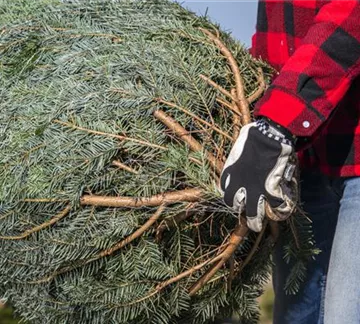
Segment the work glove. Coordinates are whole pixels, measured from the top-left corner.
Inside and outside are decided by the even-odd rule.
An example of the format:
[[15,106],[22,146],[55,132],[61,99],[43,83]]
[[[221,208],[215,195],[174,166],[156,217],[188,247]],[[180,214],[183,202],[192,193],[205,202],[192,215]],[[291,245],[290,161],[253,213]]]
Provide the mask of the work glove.
[[295,175],[296,161],[294,146],[294,137],[284,129],[265,119],[262,119],[242,127],[239,136],[233,146],[223,168],[220,179],[220,188],[225,203],[240,215],[245,212],[247,219],[247,224],[250,229],[256,232],[261,231],[264,218],[266,214],[266,202],[270,205],[271,209],[277,216],[279,220],[285,220],[292,212],[296,204],[298,193],[298,187]]

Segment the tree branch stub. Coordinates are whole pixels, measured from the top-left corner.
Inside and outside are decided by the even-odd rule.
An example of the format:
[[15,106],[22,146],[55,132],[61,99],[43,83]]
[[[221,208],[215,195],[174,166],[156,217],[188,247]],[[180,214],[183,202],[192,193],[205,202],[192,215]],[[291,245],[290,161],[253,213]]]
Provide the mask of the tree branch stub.
[[135,198],[137,197],[110,196],[84,195],[80,200],[80,204],[84,206],[111,207],[127,207],[129,208],[134,207],[155,206],[159,206],[163,204],[168,204],[182,202],[195,202],[199,201],[202,197],[204,193],[204,189],[194,188],[190,188],[182,190],[167,192],[159,194],[149,197],[145,197]]

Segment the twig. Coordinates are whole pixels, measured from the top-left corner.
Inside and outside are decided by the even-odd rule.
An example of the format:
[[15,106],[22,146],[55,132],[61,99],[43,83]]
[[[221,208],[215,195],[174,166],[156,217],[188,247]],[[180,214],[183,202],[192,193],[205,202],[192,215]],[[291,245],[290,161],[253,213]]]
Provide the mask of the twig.
[[232,95],[232,94],[215,82],[208,77],[207,77],[204,75],[200,74],[200,77],[209,84],[213,87],[218,90],[223,94],[230,99],[234,101],[237,101],[237,98]]
[[[201,235],[200,231],[199,226],[195,226],[195,231],[197,232],[197,236],[198,242],[196,250],[197,249],[199,248],[201,256],[203,254],[203,250],[202,243]],[[197,222],[199,222],[197,218],[196,221]]]
[[112,247],[100,253],[92,259],[92,261],[96,259],[98,259],[112,254],[116,251],[122,248],[127,245],[134,240],[139,237],[147,230],[157,221],[167,205],[163,204],[158,207],[158,208],[156,212],[148,219],[148,221],[133,233],[127,237],[123,240],[116,244]]
[[152,177],[147,179],[145,183],[144,181],[141,186],[134,193],[134,195],[144,187],[150,183],[155,179],[159,179],[160,178],[169,171],[173,170],[171,168],[167,168],[162,171],[158,173],[153,175]]
[[[219,151],[221,150],[217,143],[216,142],[212,137],[208,130],[202,125],[198,122],[195,121],[196,125],[203,130],[203,132],[207,135],[204,135],[204,144],[206,144],[209,142],[211,143],[211,147],[214,147],[214,149],[216,152],[216,154],[215,159],[224,162],[223,159],[224,158],[221,152]],[[224,138],[222,136],[220,140],[221,144],[222,146],[224,142]]]
[[[202,145],[190,135],[188,133],[180,124],[171,117],[161,110],[154,111],[154,116],[159,120],[171,130],[186,143],[189,145],[190,149],[196,152],[200,152],[204,151],[204,149]],[[205,156],[206,154],[207,159],[212,167],[216,170],[219,175],[222,169],[223,165],[222,161],[217,160],[210,152],[205,151]]]
[[211,142],[211,145],[215,147],[216,150],[218,150],[218,146],[215,141],[212,137],[211,134],[208,129],[199,122],[195,120],[194,123],[194,124],[202,130],[203,135],[204,139],[203,144],[209,144],[207,143]]
[[294,238],[295,244],[298,250],[302,249],[301,248],[298,236],[297,231],[294,224],[293,219],[290,219],[289,222],[290,228]]
[[3,213],[5,214],[0,215],[0,220],[2,220],[6,218],[13,213],[13,210],[10,210],[10,211]]
[[[226,159],[225,152],[225,144],[226,146],[225,140],[222,136],[220,139],[219,148],[217,151],[216,159],[217,159],[225,163]],[[219,113],[221,114],[224,121],[225,121],[228,119],[226,113],[225,114],[225,109],[222,109]]]
[[156,231],[156,241],[158,242],[161,240],[163,232],[172,228],[177,227],[180,223],[195,214],[195,210],[191,209],[197,204],[195,203],[189,203],[185,208],[185,210],[177,214],[172,217],[164,219],[157,228]]
[[263,221],[263,226],[261,231],[258,235],[255,242],[246,258],[245,259],[242,263],[239,269],[239,272],[243,270],[250,261],[254,255],[262,239],[266,229],[267,225],[267,220],[265,219],[264,223]]
[[48,198],[27,198],[22,200],[23,202],[38,203],[45,203],[62,202],[66,202],[70,201],[68,199],[64,199]]
[[210,265],[214,263],[219,261],[222,257],[222,254],[220,254],[211,259],[209,259],[187,270],[172,278],[171,278],[164,282],[158,285],[156,289],[160,290],[173,283],[177,282],[182,279],[190,275],[208,265]]
[[193,113],[187,110],[186,109],[175,104],[164,100],[160,98],[159,98],[156,100],[168,106],[179,109],[181,111],[197,120],[205,125],[206,125],[212,129],[214,131],[215,131],[224,136],[230,140],[232,140],[231,136],[217,127],[199,117]]
[[[52,242],[54,242],[60,244],[70,246],[74,246],[75,248],[76,244],[72,242],[67,242],[57,239],[52,238],[52,239],[49,240]],[[35,248],[38,249],[38,248],[39,247]]]
[[228,244],[227,242],[223,242],[221,245],[211,250],[196,258],[196,261],[202,259],[204,259],[206,256],[211,255],[215,253],[217,254],[215,255],[219,255],[219,250],[221,250],[220,254],[225,248],[226,248]]
[[83,34],[63,34],[60,36],[69,36],[69,38],[89,37],[100,37],[111,38],[111,42],[112,41],[117,43],[122,41],[122,39],[121,38],[114,35],[108,34],[102,34],[90,33],[87,33]]
[[206,266],[218,261],[219,257],[220,256],[217,256],[212,259],[207,260],[183,272],[178,275],[163,282],[159,284],[146,295],[145,296],[126,304],[115,305],[112,307],[122,307],[137,304],[145,300],[150,298],[155,295],[159,293],[165,288],[170,285],[179,281],[182,279],[187,277]]
[[238,108],[234,109],[233,105],[226,101],[220,98],[216,98],[216,101],[230,110],[234,113],[238,115],[240,117],[241,117],[241,113],[239,113]]
[[139,298],[140,299],[133,300],[127,303],[117,304],[113,304],[112,303],[111,308],[115,308],[122,307],[120,308],[132,306],[133,305],[138,304],[150,298],[160,292],[160,290],[153,290],[148,294],[143,297]]
[[[194,266],[191,268],[157,285],[154,290],[153,290],[148,294],[140,299],[130,303],[137,303],[147,299],[154,295],[158,293],[166,287],[181,280],[182,279],[187,277],[199,270],[208,265],[210,265],[220,260],[222,256],[222,254],[220,254],[199,264]],[[226,248],[227,246],[227,242],[224,246],[220,246],[211,253],[217,250],[222,247]]]
[[216,44],[220,51],[226,58],[233,73],[235,79],[237,99],[239,109],[242,114],[243,118],[243,124],[248,124],[251,120],[248,101],[245,96],[243,80],[242,79],[239,68],[235,59],[231,52],[224,44],[220,39],[220,38],[214,35],[209,31],[203,28],[198,28],[206,35]]
[[116,138],[121,140],[125,140],[130,141],[144,145],[151,147],[158,148],[164,150],[168,149],[167,148],[162,146],[145,141],[129,137],[116,134],[107,133],[93,130],[82,127],[69,123],[58,120],[53,120],[53,122],[61,125],[64,126],[75,129],[87,132],[92,134],[99,135]]
[[265,81],[263,72],[261,68],[258,68],[257,70],[259,74],[258,77],[259,88],[250,96],[247,99],[249,103],[250,104],[251,104],[259,98],[263,93],[266,89],[266,83]]
[[105,196],[89,195],[85,195],[80,198],[80,205],[90,205],[100,207],[132,207],[155,206],[159,206],[163,204],[168,204],[182,202],[184,201],[189,202],[195,202],[200,200],[204,193],[203,189],[197,188],[191,188],[182,190],[167,192],[148,197],[141,198],[120,196]]
[[32,148],[28,151],[24,153],[24,157],[26,158],[33,152],[41,148],[46,146],[46,144],[40,144]]
[[[233,141],[237,141],[236,140],[238,137],[240,132],[241,120],[238,115],[234,114],[233,117]],[[234,110],[235,109],[237,108],[236,102],[234,100],[232,104]],[[234,89],[232,89],[231,92],[235,97],[236,95],[236,90]]]
[[34,233],[38,232],[43,229],[48,227],[54,224],[63,218],[69,213],[71,209],[72,208],[69,204],[66,208],[54,217],[47,221],[37,226],[27,230],[21,234],[17,236],[0,236],[0,239],[7,240],[18,240],[23,239],[29,236]]
[[224,141],[225,140],[221,139],[220,144],[220,146],[217,152],[217,154],[216,158],[223,162],[224,164],[226,160],[226,158],[224,154]]
[[199,160],[193,157],[189,157],[189,160],[200,166],[203,166],[203,163]]
[[130,167],[124,164],[117,160],[113,160],[115,161],[112,161],[112,165],[119,167],[119,168],[127,171],[134,174],[138,174],[138,171],[137,171]]
[[240,224],[237,225],[230,237],[229,242],[226,248],[222,253],[217,256],[218,262],[207,271],[189,290],[189,295],[192,296],[196,294],[213,276],[230,258],[239,245],[243,240],[246,236],[249,230],[246,225],[246,221],[242,216],[240,219]]
[[124,89],[118,88],[110,88],[106,91],[117,93],[125,94],[131,96],[134,94],[129,91]]
[[227,288],[228,292],[231,292],[233,279],[234,279],[235,272],[235,266],[234,255],[232,255],[229,260],[229,274],[227,280]]
[[[38,26],[18,26],[20,27],[15,27],[14,30],[38,30],[45,29],[44,27]],[[46,27],[52,29],[50,30],[59,31],[69,31],[72,29],[68,28],[64,28],[48,26]],[[11,29],[9,29],[7,30],[11,31]]]
[[279,230],[279,226],[278,222],[277,222],[271,220],[270,219],[269,224],[270,229],[271,237],[272,240],[274,245],[277,241],[279,236],[280,231]]

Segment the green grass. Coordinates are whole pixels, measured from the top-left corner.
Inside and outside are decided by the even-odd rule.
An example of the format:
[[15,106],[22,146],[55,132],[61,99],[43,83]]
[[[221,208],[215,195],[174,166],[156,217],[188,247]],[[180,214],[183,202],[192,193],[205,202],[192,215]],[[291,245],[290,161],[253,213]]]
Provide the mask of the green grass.
[[261,298],[260,299],[261,319],[260,323],[263,324],[270,324],[272,323],[273,309],[274,293],[272,287],[270,282]]
[[0,324],[17,324],[18,322],[18,320],[14,319],[12,310],[10,307],[2,306],[0,304]]

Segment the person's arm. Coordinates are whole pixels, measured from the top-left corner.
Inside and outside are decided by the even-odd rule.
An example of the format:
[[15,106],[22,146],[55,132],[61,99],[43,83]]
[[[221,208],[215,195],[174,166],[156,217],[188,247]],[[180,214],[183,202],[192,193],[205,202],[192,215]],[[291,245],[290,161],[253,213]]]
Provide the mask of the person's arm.
[[321,7],[311,27],[299,47],[288,60],[270,87],[256,105],[255,110],[255,116],[265,116],[290,131],[293,135],[310,137],[329,116],[346,93],[353,79],[360,75],[360,0],[334,0]]

